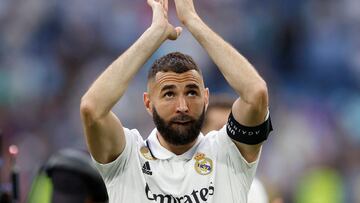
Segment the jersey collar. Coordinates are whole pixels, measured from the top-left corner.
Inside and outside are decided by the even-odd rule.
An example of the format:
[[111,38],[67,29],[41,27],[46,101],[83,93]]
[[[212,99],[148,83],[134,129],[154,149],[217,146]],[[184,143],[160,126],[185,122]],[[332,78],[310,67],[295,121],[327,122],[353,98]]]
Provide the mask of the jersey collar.
[[197,147],[201,141],[204,137],[204,136],[201,132],[199,135],[196,142],[189,150],[184,153],[180,155],[176,155],[176,154],[168,150],[160,144],[156,134],[157,133],[157,129],[155,127],[151,133],[148,138],[148,142],[149,146],[148,146],[150,149],[152,154],[158,159],[169,159],[173,158],[184,159],[192,159],[192,158],[196,151]]

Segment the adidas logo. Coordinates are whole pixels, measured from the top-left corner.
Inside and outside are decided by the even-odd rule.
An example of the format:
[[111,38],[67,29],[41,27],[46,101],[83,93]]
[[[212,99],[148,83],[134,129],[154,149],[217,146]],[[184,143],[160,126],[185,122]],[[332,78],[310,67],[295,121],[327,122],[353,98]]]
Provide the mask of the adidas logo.
[[145,174],[150,175],[152,175],[152,173],[149,162],[147,161],[146,161],[143,166],[142,168],[142,172]]

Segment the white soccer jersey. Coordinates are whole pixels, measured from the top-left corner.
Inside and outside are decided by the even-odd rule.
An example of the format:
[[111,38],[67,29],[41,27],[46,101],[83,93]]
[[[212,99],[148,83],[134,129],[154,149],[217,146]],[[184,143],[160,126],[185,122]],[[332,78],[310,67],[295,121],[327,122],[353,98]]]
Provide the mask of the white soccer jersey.
[[120,156],[113,162],[106,164],[95,163],[101,174],[105,182],[107,189],[110,203],[201,203],[205,202],[212,203],[247,203],[247,194],[256,171],[258,160],[252,163],[248,163],[242,156],[233,142],[227,135],[225,126],[220,130],[211,132],[207,135],[200,134],[194,146],[182,155],[176,155],[160,145],[156,135],[156,130],[155,128],[145,142],[137,130],[131,130],[124,128],[126,140],[126,145],[124,150]]

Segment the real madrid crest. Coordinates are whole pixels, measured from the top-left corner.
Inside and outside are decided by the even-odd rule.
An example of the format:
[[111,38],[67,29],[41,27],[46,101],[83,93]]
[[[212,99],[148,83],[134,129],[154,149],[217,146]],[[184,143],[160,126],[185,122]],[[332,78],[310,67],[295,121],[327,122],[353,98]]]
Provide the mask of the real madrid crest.
[[211,173],[213,169],[213,163],[211,159],[206,157],[204,153],[202,153],[198,152],[194,157],[195,161],[195,165],[194,165],[196,172],[200,174],[201,175],[207,175]]
[[152,156],[152,155],[148,147],[146,146],[144,146],[140,148],[140,152],[145,159],[150,160],[156,160],[156,158]]

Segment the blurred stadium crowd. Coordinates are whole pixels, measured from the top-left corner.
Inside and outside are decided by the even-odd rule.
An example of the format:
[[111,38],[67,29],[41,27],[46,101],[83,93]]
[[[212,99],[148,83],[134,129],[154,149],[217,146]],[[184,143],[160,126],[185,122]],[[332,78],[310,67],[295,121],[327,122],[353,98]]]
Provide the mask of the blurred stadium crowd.
[[[240,0],[196,0],[199,15],[217,32],[234,46],[251,61],[267,82],[270,94],[270,108],[275,131],[264,146],[257,175],[264,183],[272,198],[280,196],[287,202],[307,203],[316,202],[330,203],[347,202],[360,203],[360,11],[360,0],[278,0],[262,1]],[[151,23],[151,10],[144,0],[60,0],[0,0],[0,128],[3,133],[3,147],[15,143],[19,148],[18,167],[20,171],[22,199],[27,194],[31,182],[38,169],[50,155],[65,147],[85,149],[79,114],[79,104],[82,95],[99,73],[136,40]],[[175,50],[190,54],[202,69],[207,86],[213,94],[227,94],[235,97],[234,93],[206,54],[186,30],[178,41],[165,43],[134,79],[124,97],[114,110],[128,128],[137,128],[145,137],[154,127],[142,104],[142,94],[146,89],[146,74],[149,66],[155,58]],[[9,179],[9,159],[5,148],[3,154],[1,179],[5,188]],[[173,24],[178,25],[173,7],[170,14]]]

